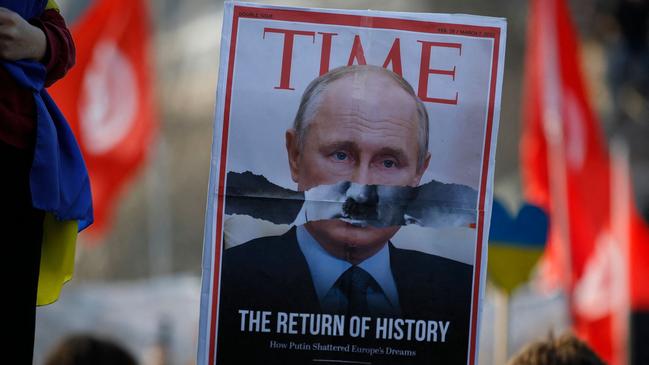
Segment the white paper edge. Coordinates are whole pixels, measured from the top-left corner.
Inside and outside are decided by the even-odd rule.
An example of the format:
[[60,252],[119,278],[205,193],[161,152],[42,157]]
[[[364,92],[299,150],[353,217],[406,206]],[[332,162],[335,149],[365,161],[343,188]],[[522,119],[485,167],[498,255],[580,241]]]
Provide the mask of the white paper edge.
[[221,97],[225,90],[228,71],[228,59],[232,27],[233,13],[233,2],[225,2],[224,7],[221,40],[218,78],[215,98],[216,102],[215,108],[213,138],[211,149],[209,182],[208,186],[203,243],[200,302],[199,329],[197,352],[197,365],[205,365],[209,363],[209,347],[211,318],[210,313],[213,298],[218,299],[218,293],[210,297],[210,292],[213,286],[213,266],[221,263],[214,263],[213,250],[216,236],[216,222],[215,217],[218,200],[218,190],[220,162],[220,158],[225,102],[225,97]]
[[[482,284],[478,295],[478,315],[476,329],[476,338],[473,364],[479,364],[479,350],[481,323],[485,291],[488,260],[488,242],[490,229],[492,205],[493,201],[493,191],[496,156],[501,107],[502,89],[506,51],[507,27],[506,19],[502,18],[499,24],[494,25],[500,29],[499,58],[503,60],[498,65],[496,76],[496,82],[493,119],[492,123],[490,154],[488,165],[489,171],[487,178],[485,197],[482,251],[481,270],[479,280]],[[472,363],[467,360],[467,364]]]
[[401,19],[433,21],[455,24],[461,24],[498,27],[502,29],[502,24],[506,23],[506,18],[456,13],[458,14],[438,13],[400,12],[375,10],[369,9],[365,10],[347,9],[338,9],[310,7],[285,6],[269,4],[264,4],[240,1],[225,1],[224,4],[232,4],[235,6],[243,6],[252,7],[304,11],[311,12],[373,16],[381,16],[396,17]]

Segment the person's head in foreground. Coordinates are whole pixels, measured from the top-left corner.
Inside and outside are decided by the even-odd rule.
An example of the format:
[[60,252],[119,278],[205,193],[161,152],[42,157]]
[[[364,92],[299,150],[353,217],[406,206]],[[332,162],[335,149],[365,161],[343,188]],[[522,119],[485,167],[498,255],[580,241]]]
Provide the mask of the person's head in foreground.
[[[370,185],[418,186],[430,160],[428,149],[428,117],[425,109],[412,88],[404,79],[390,71],[377,66],[349,66],[335,69],[311,82],[305,91],[292,128],[286,132],[286,144],[292,179],[296,182],[301,192],[316,186],[346,181],[355,182],[345,194],[356,204],[350,211],[364,212],[363,205],[376,198]],[[346,221],[337,219],[331,220],[312,221],[306,224],[309,233],[332,255],[354,263],[360,262],[378,252],[398,230],[400,226],[372,227],[350,218]]]
[[110,340],[97,337],[93,335],[81,334],[72,336],[66,338],[49,354],[44,365],[137,365],[135,358],[125,349],[118,344]]
[[591,350],[587,344],[580,340],[570,333],[566,333],[557,338],[551,336],[546,340],[535,342],[528,345],[509,362],[508,365],[605,365],[605,363]]

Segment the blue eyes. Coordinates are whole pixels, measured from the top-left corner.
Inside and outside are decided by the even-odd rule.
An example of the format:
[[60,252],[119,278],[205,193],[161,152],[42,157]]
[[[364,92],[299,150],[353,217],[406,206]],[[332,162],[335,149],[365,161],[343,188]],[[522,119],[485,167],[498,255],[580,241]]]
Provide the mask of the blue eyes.
[[391,160],[384,160],[382,163],[384,167],[388,168],[392,168],[395,167],[396,163],[395,161]]
[[335,159],[339,161],[342,161],[347,160],[348,156],[346,153],[342,152],[336,152],[334,155]]
[[[336,151],[330,155],[333,160],[337,162],[344,162],[349,161],[353,158],[347,153],[342,151]],[[393,159],[386,159],[378,161],[379,166],[389,169],[396,168],[399,164]]]

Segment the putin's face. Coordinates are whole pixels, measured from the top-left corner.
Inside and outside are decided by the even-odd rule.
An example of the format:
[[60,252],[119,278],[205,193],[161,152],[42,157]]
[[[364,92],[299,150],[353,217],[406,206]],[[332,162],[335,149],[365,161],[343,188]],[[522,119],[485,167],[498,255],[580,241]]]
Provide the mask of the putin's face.
[[[300,149],[294,129],[286,132],[287,146],[292,177],[302,192],[315,186],[347,181],[363,185],[417,186],[429,160],[428,154],[422,166],[418,166],[418,127],[416,103],[412,96],[402,89],[390,77],[374,72],[367,72],[348,75],[331,83],[321,95],[316,113],[308,123],[307,131]],[[331,254],[357,264],[375,253],[398,231],[399,226],[374,227],[336,219],[309,222],[305,226],[318,242]],[[362,203],[364,191],[361,187],[357,192],[347,192],[358,195],[356,200]]]

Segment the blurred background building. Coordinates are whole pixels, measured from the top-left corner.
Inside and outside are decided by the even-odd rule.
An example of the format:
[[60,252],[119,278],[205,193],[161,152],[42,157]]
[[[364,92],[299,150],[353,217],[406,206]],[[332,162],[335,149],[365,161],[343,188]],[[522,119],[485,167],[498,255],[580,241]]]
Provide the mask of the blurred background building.
[[[74,279],[65,286],[59,302],[38,310],[35,362],[40,365],[48,352],[68,334],[89,331],[117,339],[144,364],[192,364],[195,358],[199,302],[204,217],[210,161],[210,153],[223,7],[222,1],[208,0],[177,1],[151,0],[149,4],[153,26],[153,79],[158,118],[158,134],[148,152],[147,162],[122,192],[108,229],[100,242],[80,235]],[[629,143],[636,202],[645,219],[649,219],[649,2],[640,0],[570,0],[569,4],[580,34],[582,58],[592,104],[601,118],[607,138],[620,137]],[[523,204],[519,166],[519,137],[522,129],[523,75],[528,17],[528,1],[418,0],[400,1],[378,0],[285,0],[259,2],[294,6],[476,14],[508,18],[507,48],[495,180],[496,196],[509,211],[518,211]],[[568,325],[563,295],[540,295],[527,283],[513,292],[507,310],[509,314],[508,354],[513,353],[529,341],[546,336],[551,329],[559,331]],[[502,307],[503,298],[489,288],[484,308],[480,346],[480,364],[496,364],[498,348],[493,335],[500,325],[497,314]],[[69,25],[73,25],[93,0],[57,0]]]

